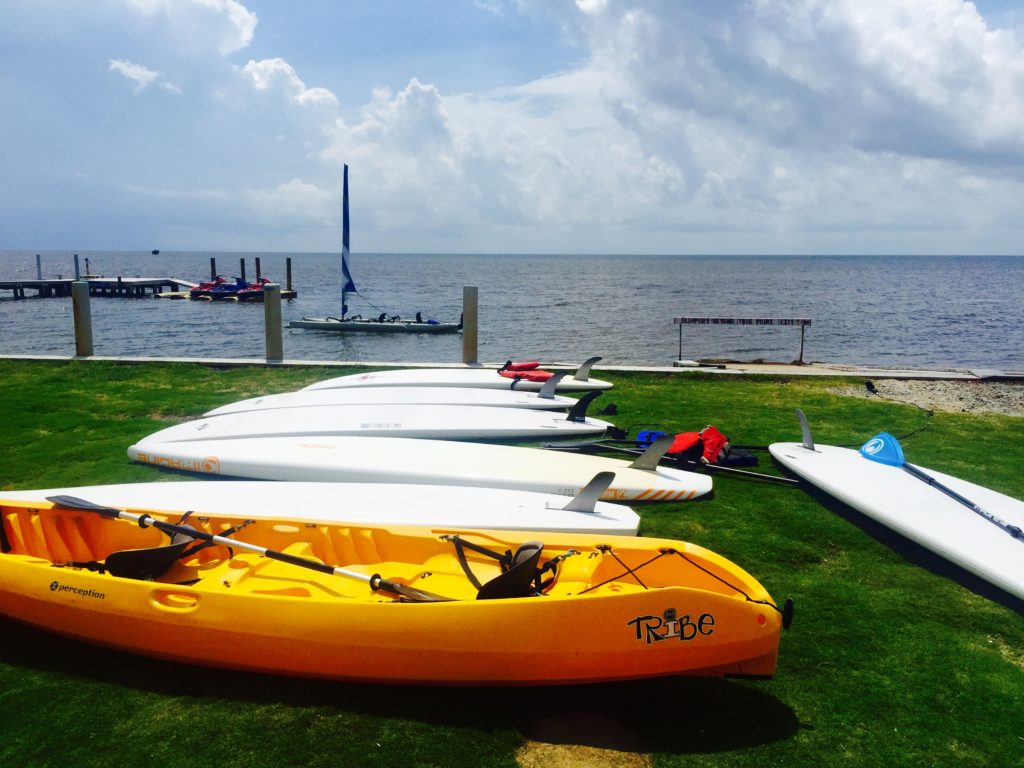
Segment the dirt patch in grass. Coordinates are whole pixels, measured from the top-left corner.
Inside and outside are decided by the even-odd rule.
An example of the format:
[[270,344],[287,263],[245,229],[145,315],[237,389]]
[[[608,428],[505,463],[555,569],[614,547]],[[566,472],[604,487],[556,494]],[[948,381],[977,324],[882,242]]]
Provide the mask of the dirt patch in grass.
[[539,720],[531,730],[532,739],[526,742],[516,753],[517,763],[524,768],[646,768],[652,764],[650,756],[644,753],[644,748],[637,736],[613,720],[590,713],[570,712],[553,713]]
[[646,755],[585,746],[552,744],[529,741],[517,752],[516,759],[521,768],[646,768],[652,764],[650,756]]
[[854,386],[848,385],[831,389],[836,394],[880,399],[915,405],[930,410],[960,413],[994,413],[1024,417],[1024,384],[1010,382],[887,380],[872,381],[877,392],[873,393],[865,386]]
[[1024,649],[1014,647],[1007,643],[1002,637],[994,636],[989,636],[987,639],[988,643],[993,645],[999,652],[1002,657],[1012,663],[1024,672]]

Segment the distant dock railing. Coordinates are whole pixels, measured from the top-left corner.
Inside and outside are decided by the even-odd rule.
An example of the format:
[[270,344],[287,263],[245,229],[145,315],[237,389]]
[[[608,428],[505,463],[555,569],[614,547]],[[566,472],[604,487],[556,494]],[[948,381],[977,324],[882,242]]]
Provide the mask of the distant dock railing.
[[[171,277],[167,278],[129,277],[111,277],[85,275],[80,279],[87,283],[90,294],[95,296],[138,297],[149,295],[156,295],[167,290],[179,290],[183,288],[195,287],[195,283]],[[50,278],[35,280],[31,279],[0,281],[0,290],[12,290],[14,299],[25,299],[27,290],[34,290],[39,298],[62,297],[71,297],[74,278]]]
[[796,363],[803,364],[803,359],[805,335],[805,329],[812,324],[812,320],[805,318],[726,318],[704,317],[675,317],[672,322],[679,327],[679,346],[678,361],[683,359],[683,325],[739,325],[762,326],[800,326],[800,350],[798,359]]
[[[74,254],[74,277],[59,275],[55,278],[43,278],[41,256],[36,254],[36,278],[0,279],[0,291],[11,290],[14,299],[26,299],[28,291],[34,291],[37,298],[64,298],[72,296],[73,282],[82,281],[87,282],[90,296],[140,298],[149,295],[156,297],[182,298],[190,289],[198,287],[198,283],[174,277],[131,277],[119,276],[111,277],[90,273],[90,259],[85,258],[85,273],[81,272],[78,254]],[[285,259],[287,282],[281,293],[282,298],[289,299],[298,297],[292,286],[292,258]],[[257,282],[262,282],[261,257],[254,257]],[[246,261],[244,257],[239,260],[239,275],[244,282],[246,276]],[[211,281],[217,278],[216,259],[210,257]],[[261,300],[263,294],[253,294],[252,299]]]

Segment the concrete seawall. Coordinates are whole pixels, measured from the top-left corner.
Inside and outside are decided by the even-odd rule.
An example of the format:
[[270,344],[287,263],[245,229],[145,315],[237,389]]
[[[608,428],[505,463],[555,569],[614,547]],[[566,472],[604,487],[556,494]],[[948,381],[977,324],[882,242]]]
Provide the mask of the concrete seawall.
[[[817,362],[800,365],[780,363],[748,363],[736,361],[694,366],[649,366],[595,365],[594,371],[653,372],[685,375],[695,373],[781,376],[860,377],[875,379],[974,381],[1024,381],[1024,371],[1008,371],[993,369],[934,369],[886,368]],[[0,360],[43,361],[62,361],[81,360],[115,362],[127,364],[148,363],[184,363],[218,366],[265,366],[272,367],[293,366],[335,368],[344,367],[401,368],[499,368],[505,361],[472,365],[460,363],[415,362],[295,360],[287,359],[277,362],[269,362],[264,358],[215,358],[116,356],[100,356],[78,357],[71,355],[0,355]],[[544,368],[557,370],[575,370],[581,361],[543,363]]]

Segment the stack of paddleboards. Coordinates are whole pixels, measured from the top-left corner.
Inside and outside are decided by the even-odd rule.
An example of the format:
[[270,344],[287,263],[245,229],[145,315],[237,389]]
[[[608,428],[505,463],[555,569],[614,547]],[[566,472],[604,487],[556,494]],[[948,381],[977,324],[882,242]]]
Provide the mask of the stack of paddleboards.
[[[280,516],[284,507],[321,510],[333,520],[356,519],[379,524],[442,524],[470,528],[636,532],[639,520],[630,508],[605,502],[676,501],[695,498],[712,490],[709,477],[657,464],[663,445],[633,461],[564,453],[501,443],[601,436],[614,425],[585,415],[589,404],[612,384],[590,377],[591,358],[572,376],[542,372],[533,364],[493,369],[424,369],[394,370],[329,379],[294,392],[252,398],[221,406],[196,419],[155,432],[127,449],[130,459],[153,466],[224,479],[281,482],[279,490],[266,482],[221,484],[234,488],[209,492],[205,483],[177,483],[175,502],[222,513],[232,492],[245,493],[257,515],[259,508]],[[158,502],[133,486],[102,502],[117,506],[118,499],[142,508]],[[563,391],[583,394],[579,399],[563,395]]]

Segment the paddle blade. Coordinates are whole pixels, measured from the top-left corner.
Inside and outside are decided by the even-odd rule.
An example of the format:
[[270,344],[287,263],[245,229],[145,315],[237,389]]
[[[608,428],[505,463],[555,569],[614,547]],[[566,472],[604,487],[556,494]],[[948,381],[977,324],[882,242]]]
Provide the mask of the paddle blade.
[[121,514],[120,510],[96,504],[81,498],[67,495],[46,496],[46,500],[60,507],[68,509],[74,509],[94,512],[111,517],[117,517]]
[[872,461],[895,467],[902,467],[906,463],[901,446],[896,438],[888,433],[882,432],[867,441],[860,449],[861,455]]

